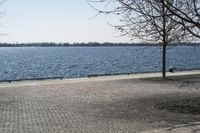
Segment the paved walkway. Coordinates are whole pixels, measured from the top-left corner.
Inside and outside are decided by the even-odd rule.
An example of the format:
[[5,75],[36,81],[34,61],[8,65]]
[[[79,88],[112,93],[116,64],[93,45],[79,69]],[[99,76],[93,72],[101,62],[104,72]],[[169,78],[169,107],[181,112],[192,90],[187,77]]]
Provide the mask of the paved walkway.
[[[129,74],[115,75],[94,77],[88,78],[89,77],[83,78],[72,78],[60,80],[61,79],[56,79],[50,80],[52,79],[46,80],[37,80],[29,81],[31,80],[25,81],[13,81],[12,84],[8,84],[8,82],[6,82],[0,83],[0,87],[10,87],[15,86],[13,87],[20,86],[24,86],[41,85],[57,84],[74,83],[86,82],[97,81],[106,81],[119,80],[132,79],[147,78],[151,78],[160,77],[163,75],[160,73],[139,73],[137,74]],[[177,72],[173,73],[167,72],[167,76],[173,77],[180,76],[196,75],[200,75],[200,70],[193,70],[191,71],[185,71]]]
[[166,128],[153,130],[151,131],[145,131],[141,133],[200,133],[200,122],[196,122],[194,123],[184,124],[180,125],[176,125],[173,127]]
[[[159,109],[155,106],[173,100],[180,101],[183,99],[198,98],[200,97],[200,75],[184,78],[173,78],[164,82],[158,78],[136,79],[125,76],[118,78],[114,77],[109,79],[109,77],[103,78],[104,77],[88,79],[56,81],[46,81],[40,82],[36,81],[32,82],[19,82],[10,84],[4,83],[0,84],[0,132],[4,133],[73,133],[127,133],[148,132],[153,133],[182,131],[181,130],[194,132],[195,133],[199,132],[199,127],[200,115],[194,115],[190,113],[186,113],[172,112],[165,109]],[[177,124],[180,127],[176,127]]]

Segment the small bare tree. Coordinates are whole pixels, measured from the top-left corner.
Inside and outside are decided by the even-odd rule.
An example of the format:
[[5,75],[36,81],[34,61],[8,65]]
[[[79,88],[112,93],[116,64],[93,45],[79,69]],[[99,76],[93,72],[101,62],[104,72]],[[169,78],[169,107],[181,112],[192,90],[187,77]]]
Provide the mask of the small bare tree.
[[[176,19],[180,19],[178,17],[174,15],[169,18],[170,13],[166,6],[169,3],[165,0],[99,0],[94,2],[107,3],[114,5],[116,5],[113,9],[109,10],[99,10],[95,8],[98,12],[100,14],[112,14],[119,15],[123,18],[119,21],[123,22],[121,24],[114,27],[120,31],[121,31],[121,35],[125,36],[129,36],[131,38],[139,38],[147,41],[148,42],[152,42],[156,43],[161,44],[161,45],[163,49],[162,61],[163,59],[162,68],[162,77],[165,78],[166,76],[166,49],[167,45],[174,43],[180,42],[186,39],[189,34],[188,33],[183,27],[182,25],[177,25]],[[94,4],[92,4],[93,9],[94,8]],[[173,5],[173,3],[170,3],[171,4]]]

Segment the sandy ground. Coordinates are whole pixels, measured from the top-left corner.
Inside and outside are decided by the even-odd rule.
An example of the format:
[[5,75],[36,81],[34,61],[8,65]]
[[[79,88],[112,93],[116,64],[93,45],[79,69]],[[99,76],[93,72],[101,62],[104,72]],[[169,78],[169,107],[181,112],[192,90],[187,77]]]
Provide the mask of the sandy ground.
[[[41,81],[17,82],[9,84],[5,83],[0,83],[0,133],[45,133],[67,133],[65,132],[75,133],[79,132],[86,133],[125,133],[144,132],[157,131],[160,129],[176,129],[177,126],[182,125],[183,128],[191,126],[191,123],[198,127],[200,124],[200,74],[192,74],[192,76],[184,76],[170,77],[166,80],[163,80],[152,74],[139,78],[129,75],[129,76],[90,78],[92,79],[78,79],[58,81]],[[191,132],[200,132],[200,129],[196,128],[191,130]]]

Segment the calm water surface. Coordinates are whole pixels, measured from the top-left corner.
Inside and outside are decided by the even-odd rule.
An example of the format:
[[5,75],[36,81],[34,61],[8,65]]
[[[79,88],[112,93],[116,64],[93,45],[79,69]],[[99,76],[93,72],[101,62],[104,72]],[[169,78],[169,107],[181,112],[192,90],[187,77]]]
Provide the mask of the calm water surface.
[[[44,47],[46,48],[38,47],[22,47],[0,48],[0,80],[30,79],[35,78],[40,78],[57,77],[61,76],[66,78],[77,77],[83,77],[91,75],[102,74],[112,74],[127,73],[144,72],[161,71],[161,61],[162,57],[161,48],[153,46],[151,47],[139,46],[141,47]],[[177,46],[175,47],[169,47],[167,55],[167,67],[174,67],[184,69],[200,69],[200,46]]]

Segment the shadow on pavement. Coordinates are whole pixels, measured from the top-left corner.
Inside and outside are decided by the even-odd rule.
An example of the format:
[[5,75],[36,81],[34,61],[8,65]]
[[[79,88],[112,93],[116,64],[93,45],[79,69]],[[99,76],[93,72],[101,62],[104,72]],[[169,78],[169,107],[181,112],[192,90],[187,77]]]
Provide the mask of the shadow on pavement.
[[179,125],[168,127],[169,128],[157,129],[148,131],[140,132],[143,133],[200,133],[200,122],[193,122],[195,123],[191,123]]
[[182,131],[184,133],[184,132],[189,133],[199,133],[200,131],[200,122],[194,122],[196,123],[192,123],[180,125],[172,127],[166,129],[166,131],[171,132],[173,132],[180,131],[178,132]]
[[[186,124],[189,122],[199,122],[200,120],[200,106],[199,101],[200,103],[200,97],[192,99],[193,100],[183,99],[179,99],[180,101],[177,100],[176,102],[181,104],[180,106],[173,102],[169,102],[171,97],[174,97],[178,94],[172,94],[168,95],[162,95],[149,97],[141,99],[125,99],[114,102],[104,103],[99,104],[90,106],[95,110],[92,115],[95,117],[98,117],[106,119],[116,119],[146,123],[151,123],[152,125],[156,124],[156,127],[167,127],[179,124]],[[194,101],[195,105],[192,106],[192,105]],[[188,105],[191,104],[191,106]]]

